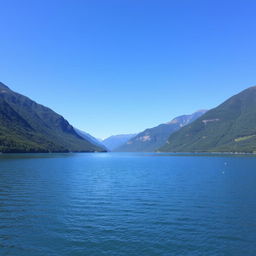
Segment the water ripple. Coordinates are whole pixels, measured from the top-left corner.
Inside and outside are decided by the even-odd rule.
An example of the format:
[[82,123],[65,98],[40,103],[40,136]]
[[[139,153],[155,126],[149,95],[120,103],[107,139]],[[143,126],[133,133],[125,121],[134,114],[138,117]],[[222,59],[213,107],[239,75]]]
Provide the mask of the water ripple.
[[205,154],[200,156],[185,154],[181,157],[174,154],[104,154],[104,156],[95,154],[64,154],[38,155],[22,155],[0,156],[0,255],[23,256],[74,256],[83,255],[98,256],[176,256],[214,256],[239,255],[254,256],[256,249],[255,241],[256,233],[256,186],[255,157],[236,157],[221,155],[210,156]]

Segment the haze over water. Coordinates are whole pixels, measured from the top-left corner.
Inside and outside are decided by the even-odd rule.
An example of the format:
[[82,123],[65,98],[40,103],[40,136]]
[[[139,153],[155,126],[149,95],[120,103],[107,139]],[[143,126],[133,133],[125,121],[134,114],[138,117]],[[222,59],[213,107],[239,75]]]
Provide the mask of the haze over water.
[[219,256],[254,256],[256,249],[255,239],[256,235],[256,171],[255,173],[256,157],[244,156],[211,156],[155,154],[98,153],[94,154],[54,154],[0,155],[0,254],[15,256],[37,256],[41,255],[66,256],[88,255],[93,256],[127,256],[131,255],[148,256],[186,255]]

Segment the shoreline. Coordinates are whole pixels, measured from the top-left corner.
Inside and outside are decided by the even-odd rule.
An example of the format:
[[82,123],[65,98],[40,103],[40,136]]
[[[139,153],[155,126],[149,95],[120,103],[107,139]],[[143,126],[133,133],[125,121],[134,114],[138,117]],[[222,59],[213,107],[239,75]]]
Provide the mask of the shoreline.
[[41,155],[66,154],[77,154],[86,153],[84,154],[91,153],[95,154],[100,153],[123,154],[139,154],[152,155],[157,154],[155,155],[178,156],[256,156],[256,153],[242,152],[121,152],[101,151],[79,151],[73,152],[75,151],[65,152],[62,151],[58,152],[0,152],[0,156],[15,155],[31,155],[29,154],[37,155]]

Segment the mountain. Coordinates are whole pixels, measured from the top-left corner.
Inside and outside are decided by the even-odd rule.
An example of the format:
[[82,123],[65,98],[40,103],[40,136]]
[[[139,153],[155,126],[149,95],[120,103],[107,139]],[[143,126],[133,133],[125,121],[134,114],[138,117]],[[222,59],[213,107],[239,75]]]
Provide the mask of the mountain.
[[13,91],[1,82],[0,85],[0,152],[68,152],[72,151],[79,152],[84,152],[105,151],[100,147],[95,145],[79,136],[71,125],[61,116],[50,109],[39,104],[24,96]]
[[77,134],[83,138],[87,140],[96,146],[100,147],[106,150],[107,150],[107,149],[99,139],[97,139],[88,133],[76,128],[74,128]]
[[247,89],[229,99],[217,107],[209,111],[200,118],[191,124],[183,128],[170,136],[167,143],[158,150],[168,152],[251,152],[256,152],[256,86]]
[[105,147],[111,151],[112,151],[124,144],[129,140],[135,136],[137,135],[135,134],[123,134],[119,135],[114,135],[107,138],[102,141],[103,145],[105,145]]
[[163,124],[161,124],[153,128],[146,129],[146,130],[138,134],[133,138],[128,141],[123,145],[116,149],[116,151],[125,152],[153,152],[161,146],[165,144],[169,136],[173,133],[178,130],[182,127],[192,122],[198,118],[206,112],[206,110],[201,110],[189,115],[183,115],[175,118],[170,122]]

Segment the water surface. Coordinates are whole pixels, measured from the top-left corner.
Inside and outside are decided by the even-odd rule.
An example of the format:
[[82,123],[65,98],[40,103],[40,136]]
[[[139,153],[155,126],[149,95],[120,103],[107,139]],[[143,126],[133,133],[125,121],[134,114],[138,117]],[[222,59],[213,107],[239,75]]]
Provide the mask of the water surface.
[[171,256],[176,255],[201,256],[256,256],[256,157],[245,156],[203,155],[137,154],[99,153],[97,154],[52,154],[0,155],[0,255],[21,256],[78,256],[82,255],[95,256],[152,256]]

